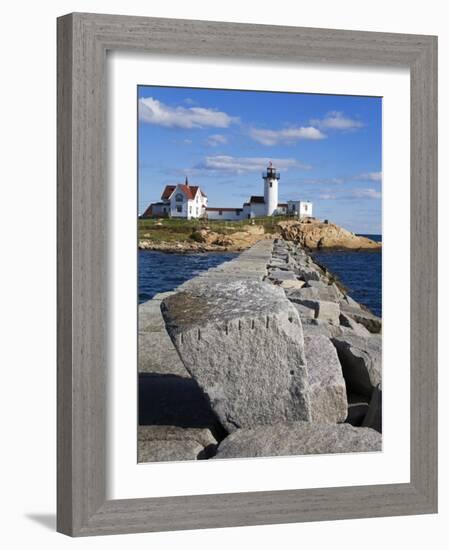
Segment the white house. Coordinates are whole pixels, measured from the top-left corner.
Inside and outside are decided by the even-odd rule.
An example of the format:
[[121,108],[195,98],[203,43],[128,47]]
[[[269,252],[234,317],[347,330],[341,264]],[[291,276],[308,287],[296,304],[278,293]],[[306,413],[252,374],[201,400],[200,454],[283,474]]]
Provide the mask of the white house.
[[187,177],[184,184],[171,185],[167,185],[162,193],[160,202],[150,204],[142,216],[143,218],[156,217],[174,217],[190,219],[203,217],[206,215],[207,201],[207,195],[197,186],[190,186]]
[[312,203],[308,201],[295,201],[289,200],[287,203],[287,214],[294,216],[297,216],[301,218],[306,217],[312,217]]
[[264,194],[259,196],[252,195],[248,202],[244,203],[242,208],[216,207],[208,207],[207,197],[200,187],[189,185],[187,177],[184,184],[167,185],[162,193],[160,202],[150,204],[142,216],[143,218],[154,217],[175,217],[188,219],[206,217],[211,220],[224,220],[235,221],[267,216],[287,215],[303,218],[312,216],[312,203],[308,201],[296,201],[290,200],[285,203],[278,203],[278,196],[280,175],[270,161],[266,171],[261,174],[264,182]]

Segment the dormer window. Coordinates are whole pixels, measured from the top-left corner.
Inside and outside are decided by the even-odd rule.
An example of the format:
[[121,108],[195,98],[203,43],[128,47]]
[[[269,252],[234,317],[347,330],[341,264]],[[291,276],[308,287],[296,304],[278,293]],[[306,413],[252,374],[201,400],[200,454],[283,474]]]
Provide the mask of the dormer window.
[[175,201],[178,202],[183,202],[183,195],[180,193],[178,193],[175,197]]

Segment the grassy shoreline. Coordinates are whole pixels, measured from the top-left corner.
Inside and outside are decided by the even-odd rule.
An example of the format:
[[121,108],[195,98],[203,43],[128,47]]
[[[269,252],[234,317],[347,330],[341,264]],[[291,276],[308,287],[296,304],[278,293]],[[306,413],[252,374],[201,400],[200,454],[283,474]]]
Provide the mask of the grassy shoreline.
[[283,219],[290,219],[282,217],[266,217],[262,218],[255,218],[251,220],[233,221],[200,220],[196,219],[189,220],[185,219],[168,218],[158,219],[138,219],[138,239],[150,240],[156,243],[165,242],[195,242],[194,233],[202,228],[208,228],[212,231],[221,235],[231,235],[239,231],[243,231],[250,226],[262,226],[266,234],[272,234],[276,231],[275,227],[277,222]]

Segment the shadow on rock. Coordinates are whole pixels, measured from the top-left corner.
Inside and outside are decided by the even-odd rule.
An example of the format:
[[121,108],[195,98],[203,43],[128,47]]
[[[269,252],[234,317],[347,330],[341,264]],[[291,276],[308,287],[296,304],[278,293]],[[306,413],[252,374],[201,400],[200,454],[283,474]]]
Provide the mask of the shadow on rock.
[[139,376],[139,425],[165,425],[186,428],[209,428],[218,441],[222,439],[228,434],[221,425],[210,406],[204,394],[194,379],[181,377],[174,375],[141,374]]

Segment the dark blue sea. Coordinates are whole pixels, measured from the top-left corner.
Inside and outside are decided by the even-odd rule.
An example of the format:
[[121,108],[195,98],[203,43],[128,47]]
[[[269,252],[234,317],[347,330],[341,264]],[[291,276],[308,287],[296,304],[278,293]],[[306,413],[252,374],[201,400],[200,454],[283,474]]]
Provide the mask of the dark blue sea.
[[216,266],[237,256],[237,253],[214,253],[183,254],[165,253],[156,251],[142,250],[138,250],[138,271],[139,303],[145,302],[158,293],[172,290],[179,285],[203,271]]
[[[138,272],[139,294],[139,303],[145,302],[153,297],[156,293],[169,291],[201,272],[218,265],[235,257],[237,253],[217,253],[177,254],[143,250],[139,250],[138,255],[139,268]],[[340,280],[354,299],[365,305],[376,315],[381,316],[382,312],[381,288],[382,276],[382,253],[378,251],[323,250],[315,252],[313,256],[317,262],[326,267]],[[381,235],[364,235],[374,240],[381,241]]]
[[[382,313],[382,252],[378,250],[355,251],[341,250],[321,250],[313,253],[312,256],[318,263],[324,266],[335,275],[336,275],[347,289],[349,294],[352,298],[368,307],[372,312],[381,317]],[[378,242],[381,242],[381,235],[362,235]]]

